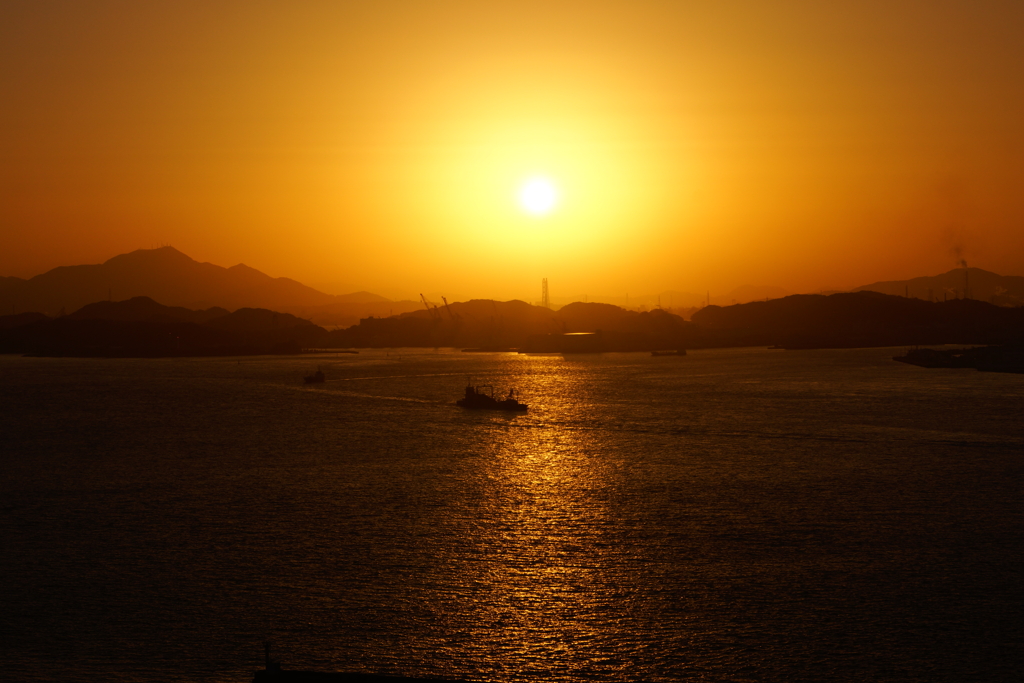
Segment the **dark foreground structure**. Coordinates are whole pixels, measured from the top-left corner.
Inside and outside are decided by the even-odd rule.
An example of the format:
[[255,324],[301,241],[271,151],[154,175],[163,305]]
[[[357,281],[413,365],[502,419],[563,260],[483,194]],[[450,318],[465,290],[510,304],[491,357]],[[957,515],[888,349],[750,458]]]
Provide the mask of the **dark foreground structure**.
[[278,668],[269,668],[255,673],[252,683],[466,683],[462,681],[456,681],[448,679],[434,679],[382,676],[358,673],[331,673],[323,672],[282,670]]
[[910,350],[903,356],[894,356],[892,360],[927,368],[973,368],[981,371],[998,372],[1024,373],[1024,344],[1008,344],[1002,345],[968,348],[944,349],[920,348]]
[[278,661],[271,656],[271,642],[264,642],[265,669],[256,671],[253,678],[253,683],[467,683],[466,681],[447,679],[422,678],[395,676],[384,676],[362,673],[338,673],[292,670],[283,670]]

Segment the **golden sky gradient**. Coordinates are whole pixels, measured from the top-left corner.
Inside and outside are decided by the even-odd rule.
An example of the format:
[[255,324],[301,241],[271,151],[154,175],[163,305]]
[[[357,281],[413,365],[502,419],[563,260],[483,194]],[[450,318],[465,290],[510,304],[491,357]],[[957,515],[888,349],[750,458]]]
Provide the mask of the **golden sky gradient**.
[[[549,277],[553,295],[726,291],[749,282],[811,292],[943,272],[961,255],[978,268],[1024,275],[1024,3],[1014,2],[391,2],[12,2],[0,4],[0,275],[32,276],[58,265],[100,262],[119,253],[168,243],[200,261],[253,267],[339,292],[363,289],[394,297],[445,291],[453,296],[538,299],[540,278]],[[521,184],[535,175],[549,178],[559,191],[558,203],[548,215],[531,215],[518,204]]]

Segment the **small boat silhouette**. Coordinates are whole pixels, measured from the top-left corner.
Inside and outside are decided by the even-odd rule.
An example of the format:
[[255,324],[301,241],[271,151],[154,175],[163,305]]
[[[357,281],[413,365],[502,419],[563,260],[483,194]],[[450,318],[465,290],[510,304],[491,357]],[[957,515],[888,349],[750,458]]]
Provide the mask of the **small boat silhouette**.
[[326,377],[320,368],[318,367],[317,371],[310,375],[304,377],[304,381],[306,384],[323,383],[326,381]]
[[455,404],[466,409],[500,410],[514,412],[526,412],[529,406],[518,401],[518,393],[514,388],[510,388],[507,398],[500,400],[494,398],[492,385],[473,386],[471,382],[466,385],[464,398],[457,400]]

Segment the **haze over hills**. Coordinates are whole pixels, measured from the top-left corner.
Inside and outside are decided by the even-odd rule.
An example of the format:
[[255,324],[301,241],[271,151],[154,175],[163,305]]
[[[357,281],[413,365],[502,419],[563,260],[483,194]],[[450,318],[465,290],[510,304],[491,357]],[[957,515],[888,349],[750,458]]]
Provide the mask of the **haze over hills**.
[[[228,268],[196,261],[172,247],[144,249],[113,257],[102,264],[59,267],[27,280],[15,277],[0,277],[0,313],[40,312],[51,316],[72,313],[92,303],[148,297],[161,305],[192,311],[225,312],[242,308],[258,308],[292,314],[327,328],[344,328],[359,324],[359,320],[418,312],[417,316],[429,316],[418,301],[392,301],[367,291],[331,296],[289,278],[274,278],[242,264]],[[870,291],[936,301],[966,297],[1006,306],[1024,305],[1024,277],[1000,275],[977,268],[958,268],[939,275],[864,285],[853,291]],[[665,290],[659,295],[608,297],[578,297],[592,303],[610,304],[636,312],[661,308],[687,319],[707,303],[708,295]],[[712,306],[726,306],[786,297],[788,293],[780,287],[743,285],[724,295],[709,297]],[[489,300],[476,300],[452,306],[494,306]],[[564,308],[572,302],[554,297]],[[462,315],[470,319],[468,307]]]
[[36,311],[55,316],[61,311],[70,313],[88,304],[105,300],[119,301],[141,296],[149,297],[163,305],[200,309],[219,307],[230,310],[247,307],[269,309],[296,314],[329,325],[349,325],[368,315],[385,315],[394,309],[407,310],[419,305],[414,302],[391,302],[383,297],[366,292],[338,295],[325,294],[289,278],[274,278],[242,264],[227,268],[208,263],[200,263],[170,246],[156,249],[143,249],[113,257],[102,264],[59,267],[27,280],[14,277],[0,278],[0,310],[5,312]]
[[273,278],[243,264],[226,268],[208,263],[199,263],[170,246],[156,249],[142,249],[116,256],[101,264],[58,267],[28,280],[7,277],[0,292],[0,301],[8,310],[13,304],[19,310],[33,310],[54,314],[63,308],[68,313],[90,303],[108,299],[118,301],[146,295],[165,305],[201,309],[217,306],[232,309],[249,306],[273,308],[288,305],[321,305],[336,303],[336,299],[288,278]]
[[[696,308],[707,304],[709,293],[684,292],[673,290],[667,290],[656,294],[634,295],[625,294],[616,296],[580,294],[569,297],[552,296],[552,301],[562,305],[577,302],[587,302],[611,304],[624,308],[634,310],[652,309],[658,307],[666,309],[683,309]],[[780,287],[765,285],[751,285],[747,284],[736,288],[724,294],[710,292],[710,304],[723,306],[752,301],[784,297],[792,293]]]
[[878,282],[856,288],[852,291],[872,291],[887,294],[936,301],[960,298],[978,299],[1004,306],[1019,306],[1024,304],[1024,276],[1004,276],[978,268],[960,267],[935,276],[919,277],[906,280]]

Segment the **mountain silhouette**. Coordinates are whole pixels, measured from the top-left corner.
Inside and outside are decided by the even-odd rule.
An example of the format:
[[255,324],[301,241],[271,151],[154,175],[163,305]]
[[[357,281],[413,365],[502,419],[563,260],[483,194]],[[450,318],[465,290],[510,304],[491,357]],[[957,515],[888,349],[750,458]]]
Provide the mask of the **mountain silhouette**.
[[171,246],[154,249],[143,249],[116,256],[101,264],[58,267],[27,280],[14,277],[0,277],[0,310],[6,313],[36,311],[52,315],[74,311],[88,304],[105,300],[126,300],[143,295],[168,306],[201,310],[216,307],[232,310],[245,307],[283,310],[301,307],[318,307],[374,304],[387,307],[387,299],[365,292],[339,296],[326,294],[288,278],[274,278],[243,264],[227,268],[208,263],[199,263]]

